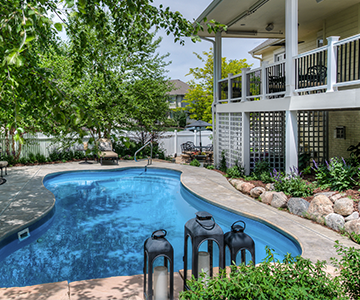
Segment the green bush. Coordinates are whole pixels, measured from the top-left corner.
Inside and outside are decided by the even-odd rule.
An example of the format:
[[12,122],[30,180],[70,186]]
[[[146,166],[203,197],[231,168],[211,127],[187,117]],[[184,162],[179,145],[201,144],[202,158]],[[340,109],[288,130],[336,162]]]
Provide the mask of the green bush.
[[34,154],[35,153],[29,153],[28,156],[28,162],[32,164],[36,162],[36,158]]
[[268,160],[262,160],[260,159],[255,162],[254,169],[251,175],[252,178],[256,180],[261,180],[261,175],[265,173],[269,175],[270,177],[270,164]]
[[[202,277],[198,281],[194,278],[186,282],[190,289],[180,293],[180,299],[185,300],[196,300],[200,299],[204,300],[225,299],[229,300],[248,299],[296,299],[300,300],[317,299],[348,299],[340,282],[342,278],[333,278],[324,272],[325,265],[325,261],[313,264],[309,259],[305,259],[300,256],[293,258],[291,254],[287,254],[281,263],[275,259],[271,250],[267,246],[266,250],[267,256],[263,262],[257,266],[249,265],[232,266],[232,271],[227,277],[224,270],[217,276],[206,281],[206,286]],[[359,280],[358,275],[357,278],[353,281]]]
[[26,157],[22,157],[21,159],[20,157],[19,163],[23,164],[27,164],[28,163],[28,159]]
[[190,163],[191,166],[200,167],[200,163],[197,159],[193,159]]
[[284,176],[281,172],[277,172],[276,169],[273,170],[272,177],[274,181],[274,187],[277,192],[283,192],[287,195],[290,195],[294,197],[307,197],[313,195],[314,185],[306,181],[301,178],[301,173],[299,173],[297,168],[293,168],[295,169],[291,169],[291,174]]
[[317,181],[318,186],[325,188],[330,188],[336,191],[341,191],[346,190],[351,188],[357,184],[353,177],[357,174],[358,169],[348,164],[347,165],[343,158],[341,159],[335,157],[331,158],[329,164],[326,160],[326,166],[322,165],[318,166],[315,161],[313,161],[314,165],[315,177]]
[[218,168],[220,171],[225,172],[227,171],[226,153],[226,152],[224,149],[221,153],[221,158]]
[[43,163],[47,161],[46,160],[45,156],[39,153],[38,152],[35,156],[35,160],[39,163]]
[[243,167],[236,161],[234,166],[230,168],[227,169],[226,173],[226,177],[235,178],[243,177],[245,176],[245,172],[244,167]]
[[215,168],[215,166],[213,165],[209,165],[205,167],[210,170],[214,170]]
[[345,247],[341,245],[336,241],[335,247],[338,254],[341,258],[339,262],[337,258],[331,258],[335,266],[339,267],[340,271],[340,280],[342,283],[342,285],[348,295],[353,299],[360,299],[360,250],[353,247]]

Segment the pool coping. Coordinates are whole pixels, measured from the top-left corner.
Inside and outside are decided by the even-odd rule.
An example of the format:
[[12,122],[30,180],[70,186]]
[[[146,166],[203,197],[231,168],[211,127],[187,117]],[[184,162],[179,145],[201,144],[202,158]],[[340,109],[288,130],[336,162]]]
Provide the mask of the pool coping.
[[[259,221],[280,230],[297,241],[300,245],[302,250],[302,256],[314,262],[318,260],[325,260],[330,264],[330,257],[336,257],[334,245],[337,239],[343,246],[360,248],[360,246],[332,230],[311,221],[271,207],[239,192],[220,173],[210,170],[184,165],[155,161],[149,168],[160,168],[181,171],[181,182],[186,188],[206,201],[217,206]],[[9,168],[6,184],[0,186],[0,191],[4,191],[0,196],[0,242],[5,238],[29,226],[45,216],[50,212],[55,203],[54,195],[44,187],[43,180],[46,175],[59,172],[93,170],[110,170],[134,167],[143,167],[147,164],[147,160],[138,162],[130,161],[120,161],[119,165],[109,164],[93,164],[87,165],[76,162],[60,164],[53,164],[29,167],[23,167]]]

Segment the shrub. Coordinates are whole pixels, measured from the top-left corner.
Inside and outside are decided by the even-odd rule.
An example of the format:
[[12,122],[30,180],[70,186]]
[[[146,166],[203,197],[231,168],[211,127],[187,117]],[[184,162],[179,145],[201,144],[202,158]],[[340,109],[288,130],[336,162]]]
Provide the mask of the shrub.
[[353,247],[345,247],[341,245],[336,241],[335,247],[338,254],[341,258],[339,262],[337,258],[332,258],[334,265],[340,268],[340,279],[345,290],[347,294],[351,296],[352,299],[360,299],[360,250]]
[[34,154],[33,153],[29,153],[28,156],[28,162],[31,163],[35,163],[36,162],[36,158]]
[[255,161],[254,169],[251,175],[256,180],[261,180],[261,176],[264,172],[265,173],[270,175],[270,164],[268,160],[262,160],[260,159]]
[[221,158],[218,168],[220,171],[225,172],[227,171],[226,154],[226,152],[224,149],[221,153]]
[[314,185],[306,181],[301,178],[301,172],[299,173],[298,169],[294,167],[289,175],[285,176],[280,172],[275,169],[273,170],[272,177],[274,180],[274,187],[277,192],[283,192],[287,195],[290,195],[294,197],[307,197],[313,194]]
[[39,153],[38,152],[35,156],[35,160],[39,163],[43,163],[47,161],[46,160],[45,156]]
[[205,167],[210,170],[214,170],[215,169],[214,165],[209,165]]
[[21,159],[20,157],[19,163],[23,164],[27,164],[28,163],[28,159],[26,157],[22,157]]
[[357,173],[358,170],[345,162],[343,158],[341,160],[336,157],[331,158],[329,164],[326,160],[326,166],[318,166],[314,160],[314,170],[316,174],[315,176],[317,181],[318,185],[325,188],[330,187],[332,190],[341,191],[352,188],[351,187],[357,183],[353,178]]
[[293,258],[291,254],[287,254],[281,263],[275,259],[271,250],[267,246],[266,250],[267,256],[263,262],[257,266],[249,265],[232,266],[232,271],[227,277],[224,270],[217,276],[207,280],[205,285],[201,277],[198,281],[194,278],[186,282],[191,290],[185,291],[180,293],[180,299],[187,300],[196,300],[200,299],[204,300],[223,299],[233,300],[242,299],[338,299],[340,298],[345,299],[344,291],[340,283],[338,278],[333,279],[322,270],[325,268],[325,262],[318,261],[314,265],[309,259],[305,259],[300,256]]
[[10,155],[4,154],[0,159],[4,161],[7,161],[9,166],[15,165],[18,162],[14,159],[16,158],[12,155]]
[[245,172],[244,167],[239,164],[238,161],[236,161],[234,166],[230,168],[227,169],[226,173],[226,177],[235,178],[243,177],[245,176]]
[[191,166],[200,167],[200,162],[196,159],[195,159],[191,161],[190,164]]

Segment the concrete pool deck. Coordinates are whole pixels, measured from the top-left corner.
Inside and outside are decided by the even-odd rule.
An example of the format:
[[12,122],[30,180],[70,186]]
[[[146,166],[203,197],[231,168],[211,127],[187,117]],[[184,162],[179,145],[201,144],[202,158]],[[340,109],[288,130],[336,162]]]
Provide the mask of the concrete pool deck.
[[[330,257],[336,257],[336,252],[334,246],[336,239],[345,246],[360,247],[354,242],[327,228],[303,218],[276,209],[244,195],[231,186],[227,179],[220,174],[210,170],[183,165],[154,161],[150,168],[164,168],[182,171],[181,182],[190,190],[213,204],[244,215],[278,228],[298,241],[303,251],[302,256],[313,261],[320,260],[326,260],[330,264]],[[0,241],[39,220],[50,211],[55,202],[53,194],[44,187],[42,183],[44,177],[48,174],[66,171],[89,170],[106,170],[130,167],[144,167],[148,160],[139,162],[129,161],[120,161],[119,165],[107,164],[79,164],[79,162],[24,167],[8,168],[7,183],[0,185]],[[29,287],[13,288],[0,288],[0,300],[11,299],[28,299],[32,300],[49,299],[59,300],[66,299],[92,299],[96,300],[109,299],[126,299],[133,300],[142,299],[142,275],[89,280],[69,283],[65,281]],[[176,290],[181,291],[181,279],[176,275]]]

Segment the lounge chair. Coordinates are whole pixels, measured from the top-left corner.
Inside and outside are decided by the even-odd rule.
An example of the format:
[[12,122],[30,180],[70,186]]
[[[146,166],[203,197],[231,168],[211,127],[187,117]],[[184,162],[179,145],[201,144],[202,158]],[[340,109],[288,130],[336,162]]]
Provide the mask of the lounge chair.
[[98,161],[99,159],[102,166],[102,163],[103,159],[110,159],[114,161],[116,160],[117,165],[118,163],[118,154],[114,151],[112,147],[112,143],[110,139],[100,138],[97,142],[98,147],[100,151],[101,152],[97,155]]

